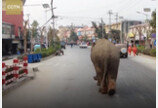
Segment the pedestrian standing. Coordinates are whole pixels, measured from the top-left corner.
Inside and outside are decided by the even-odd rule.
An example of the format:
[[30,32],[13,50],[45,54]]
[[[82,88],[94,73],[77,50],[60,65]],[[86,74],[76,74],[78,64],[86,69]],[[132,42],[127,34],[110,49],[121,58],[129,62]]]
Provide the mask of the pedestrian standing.
[[137,50],[137,48],[134,44],[133,51],[134,56],[136,56]]
[[71,49],[73,47],[73,43],[71,43]]
[[131,54],[132,49],[130,45],[128,48],[128,52],[130,56]]

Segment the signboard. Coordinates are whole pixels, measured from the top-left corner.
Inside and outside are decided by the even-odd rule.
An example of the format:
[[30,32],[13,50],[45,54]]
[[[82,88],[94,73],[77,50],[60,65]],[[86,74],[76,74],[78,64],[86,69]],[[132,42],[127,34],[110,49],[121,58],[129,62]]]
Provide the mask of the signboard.
[[22,7],[23,5],[21,0],[6,0],[6,6],[5,4],[6,11],[6,15],[20,15],[22,10]]

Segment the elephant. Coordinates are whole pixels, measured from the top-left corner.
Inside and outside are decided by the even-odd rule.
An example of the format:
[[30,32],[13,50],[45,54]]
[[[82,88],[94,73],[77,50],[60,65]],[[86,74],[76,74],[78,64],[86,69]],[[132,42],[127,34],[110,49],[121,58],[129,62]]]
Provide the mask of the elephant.
[[111,95],[115,94],[116,86],[116,81],[119,67],[120,57],[120,52],[118,48],[112,43],[106,39],[99,39],[94,43],[93,44],[91,50],[91,59],[96,71],[96,76],[93,78],[98,81],[97,84],[99,86],[100,86],[99,92],[103,93],[104,94],[109,93],[107,94]]

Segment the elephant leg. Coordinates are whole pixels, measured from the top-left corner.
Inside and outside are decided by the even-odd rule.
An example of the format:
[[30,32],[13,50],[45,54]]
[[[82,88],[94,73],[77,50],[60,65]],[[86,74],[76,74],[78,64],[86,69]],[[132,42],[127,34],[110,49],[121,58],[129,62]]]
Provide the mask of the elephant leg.
[[101,83],[100,91],[102,94],[106,94],[107,92],[107,84],[106,80],[107,76],[105,72],[104,71],[103,77]]
[[116,80],[114,79],[109,75],[108,76],[108,93],[109,95],[113,95],[115,93],[116,85]]
[[96,72],[96,76],[93,77],[94,80],[98,80],[98,74],[97,76],[98,71],[100,71],[95,63],[94,65]]
[[108,73],[107,77],[108,81],[108,93],[109,95],[113,95],[115,92],[116,86],[116,82],[118,70],[119,64],[119,58],[118,60],[114,59],[116,60],[110,60],[115,62],[110,62],[108,68]]
[[102,73],[101,69],[97,66],[96,65],[97,78],[97,85],[100,86],[102,79],[103,76]]

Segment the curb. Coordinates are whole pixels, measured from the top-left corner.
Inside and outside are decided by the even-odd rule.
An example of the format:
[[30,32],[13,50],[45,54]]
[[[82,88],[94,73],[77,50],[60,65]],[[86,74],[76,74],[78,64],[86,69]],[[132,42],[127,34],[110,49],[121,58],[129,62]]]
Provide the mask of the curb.
[[10,85],[7,86],[5,90],[2,90],[2,96],[6,95],[11,91],[19,87],[28,81],[29,81],[33,78],[29,77],[25,77],[23,78],[18,82],[14,82]]
[[156,59],[156,57],[151,56],[143,54],[144,53],[139,53],[138,56],[142,56],[147,57],[153,59],[157,60]]
[[49,59],[55,56],[55,54],[52,54],[52,55],[42,58],[41,61],[44,61]]
[[13,82],[12,84],[6,86],[6,88],[2,90],[2,96],[6,95],[13,90],[14,90],[19,87],[31,80],[35,79],[36,75],[36,73],[31,70],[33,69],[29,68],[29,72],[30,71],[28,75],[23,77],[24,78],[19,79],[17,82]]

